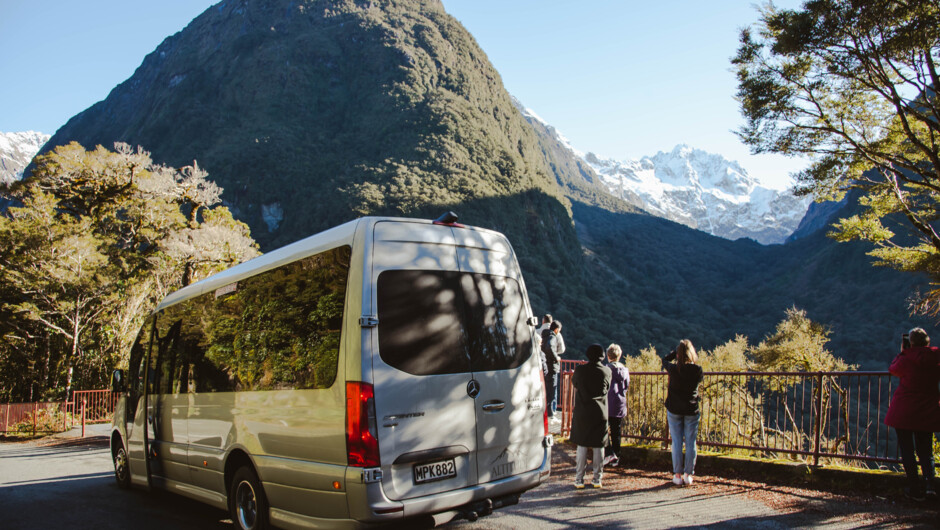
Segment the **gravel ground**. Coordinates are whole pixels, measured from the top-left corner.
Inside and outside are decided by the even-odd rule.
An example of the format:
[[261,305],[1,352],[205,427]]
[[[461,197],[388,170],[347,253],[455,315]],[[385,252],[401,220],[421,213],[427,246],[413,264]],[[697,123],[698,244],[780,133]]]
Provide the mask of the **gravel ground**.
[[[812,527],[821,525],[850,528],[940,528],[940,503],[935,500],[919,503],[905,499],[900,491],[886,491],[883,496],[870,494],[824,491],[791,486],[770,485],[760,481],[760,477],[735,477],[712,475],[696,475],[694,484],[690,487],[678,488],[671,483],[672,475],[668,470],[646,468],[623,461],[623,467],[605,467],[604,489],[628,493],[659,488],[687,490],[687,494],[706,497],[742,498],[760,502],[778,514],[792,516],[786,520],[794,526]],[[574,474],[574,446],[559,444],[554,447],[553,480],[572,483]],[[846,490],[851,490],[851,485],[846,483]]]

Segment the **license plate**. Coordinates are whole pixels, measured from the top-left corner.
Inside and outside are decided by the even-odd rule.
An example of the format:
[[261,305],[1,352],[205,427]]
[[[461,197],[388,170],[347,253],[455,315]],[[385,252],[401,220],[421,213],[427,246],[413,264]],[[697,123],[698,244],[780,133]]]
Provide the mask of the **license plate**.
[[419,484],[452,478],[456,476],[456,466],[454,458],[446,460],[423,464],[416,464],[413,469],[414,477],[414,483]]

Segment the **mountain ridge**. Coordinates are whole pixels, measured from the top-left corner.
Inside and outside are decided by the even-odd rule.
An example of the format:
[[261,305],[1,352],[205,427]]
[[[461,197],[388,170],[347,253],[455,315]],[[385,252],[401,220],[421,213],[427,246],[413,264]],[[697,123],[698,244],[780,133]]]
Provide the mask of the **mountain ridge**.
[[680,339],[691,337],[698,348],[709,349],[745,331],[754,342],[773,329],[789,306],[800,303],[812,319],[835,323],[832,350],[851,361],[864,355],[874,367],[896,344],[896,331],[912,323],[903,312],[904,297],[917,278],[872,268],[860,245],[837,245],[817,231],[788,244],[763,246],[746,238],[731,242],[649,214],[632,201],[613,197],[597,172],[556,139],[553,130],[520,111],[474,38],[435,1],[394,0],[381,4],[348,0],[254,2],[243,0],[214,5],[148,55],[134,74],[99,102],[69,120],[48,142],[46,149],[72,141],[91,147],[121,141],[146,148],[157,161],[178,167],[196,160],[224,190],[223,201],[238,219],[247,222],[264,250],[274,248],[364,214],[436,218],[444,210],[456,210],[462,223],[500,230],[508,236],[517,254],[535,313],[549,312],[564,322],[570,358],[578,358],[588,344],[618,342],[630,354],[650,344],[666,352]]

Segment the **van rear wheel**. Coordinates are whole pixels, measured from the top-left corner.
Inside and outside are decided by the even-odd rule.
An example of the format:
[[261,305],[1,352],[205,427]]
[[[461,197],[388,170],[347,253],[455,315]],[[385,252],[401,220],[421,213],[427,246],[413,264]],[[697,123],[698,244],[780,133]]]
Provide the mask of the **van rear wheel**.
[[246,466],[242,466],[235,472],[229,494],[229,505],[231,517],[235,527],[244,530],[261,530],[269,528],[268,521],[268,505],[259,479],[253,468]]

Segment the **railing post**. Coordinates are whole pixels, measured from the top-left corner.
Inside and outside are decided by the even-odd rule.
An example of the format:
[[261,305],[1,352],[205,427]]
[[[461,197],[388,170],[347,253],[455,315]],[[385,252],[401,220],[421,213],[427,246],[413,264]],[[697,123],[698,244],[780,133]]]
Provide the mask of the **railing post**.
[[86,401],[84,397],[83,396],[82,403],[82,409],[81,413],[82,421],[82,427],[81,431],[82,431],[81,437],[84,438],[85,436],[85,427],[86,405]]
[[35,402],[34,404],[33,423],[32,430],[32,434],[35,438],[36,430],[36,426],[38,414],[38,402]]
[[817,384],[816,409],[816,416],[814,424],[814,443],[813,466],[818,467],[819,463],[822,417],[822,409],[823,379],[824,375],[822,371],[817,372]]

